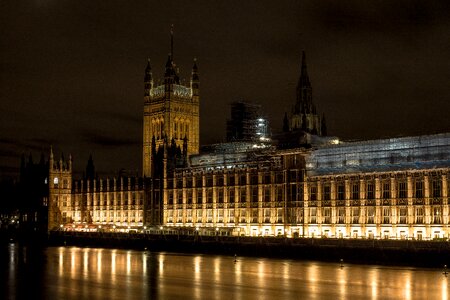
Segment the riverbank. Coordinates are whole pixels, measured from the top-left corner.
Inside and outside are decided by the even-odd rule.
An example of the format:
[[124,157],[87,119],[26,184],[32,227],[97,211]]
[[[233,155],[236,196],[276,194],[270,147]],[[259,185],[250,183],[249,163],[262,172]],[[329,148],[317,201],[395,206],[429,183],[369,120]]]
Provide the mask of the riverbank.
[[261,257],[325,261],[330,262],[338,262],[342,259],[346,263],[392,265],[427,267],[441,267],[445,265],[450,265],[450,243],[446,241],[419,241],[397,240],[351,239],[327,239],[268,237],[203,236],[199,235],[122,233],[107,233],[95,232],[87,233],[56,231],[49,233],[48,244],[54,246],[74,246],[136,249],[153,251],[157,252],[161,251],[187,253],[216,254],[235,256],[256,256]]

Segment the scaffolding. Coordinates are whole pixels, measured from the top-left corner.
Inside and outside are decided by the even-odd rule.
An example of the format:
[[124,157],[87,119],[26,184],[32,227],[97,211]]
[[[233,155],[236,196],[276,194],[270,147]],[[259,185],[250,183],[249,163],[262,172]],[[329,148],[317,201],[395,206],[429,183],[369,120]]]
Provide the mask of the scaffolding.
[[360,172],[373,172],[397,170],[420,169],[446,167],[450,167],[450,133],[443,133],[441,134],[395,138],[357,142],[343,143],[336,145],[324,146],[314,150],[307,158],[306,163],[307,172],[309,176],[325,175],[332,174],[346,174]]
[[269,136],[269,128],[267,119],[261,116],[261,106],[256,104],[244,102],[233,102],[231,105],[231,118],[227,122],[227,142],[239,141],[266,142],[270,141]]

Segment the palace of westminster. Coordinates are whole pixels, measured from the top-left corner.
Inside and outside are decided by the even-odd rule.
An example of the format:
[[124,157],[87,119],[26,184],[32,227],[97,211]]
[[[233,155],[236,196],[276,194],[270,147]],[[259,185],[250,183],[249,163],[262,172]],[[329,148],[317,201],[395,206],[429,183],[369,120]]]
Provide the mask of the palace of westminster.
[[49,157],[48,204],[48,230],[121,231],[180,230],[202,234],[303,237],[409,239],[450,239],[450,133],[354,142],[343,142],[334,137],[326,137],[325,117],[319,115],[312,100],[312,90],[303,53],[300,78],[298,83],[296,100],[291,111],[284,116],[282,132],[270,135],[266,118],[261,116],[257,105],[243,102],[232,103],[231,118],[227,122],[227,143],[204,146],[200,152],[199,135],[199,121],[200,83],[197,65],[194,61],[189,85],[182,84],[172,54],[168,57],[163,80],[159,86],[155,84],[149,62],[145,70],[144,83],[143,135],[143,177],[96,178],[89,170],[94,168],[90,159],[85,178],[76,181],[72,175],[72,160],[55,159],[52,150]]

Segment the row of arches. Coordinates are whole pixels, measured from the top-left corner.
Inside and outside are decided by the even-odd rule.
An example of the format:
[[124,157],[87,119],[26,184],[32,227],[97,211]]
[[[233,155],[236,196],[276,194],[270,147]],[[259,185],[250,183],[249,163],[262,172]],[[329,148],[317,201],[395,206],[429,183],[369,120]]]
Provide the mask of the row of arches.
[[176,139],[182,139],[189,136],[189,121],[182,119],[175,119],[173,133],[173,137]]
[[[189,137],[190,122],[188,120],[182,119],[175,119],[173,125],[173,138],[178,139],[182,139],[185,137]],[[164,122],[163,118],[155,118],[157,119],[152,119],[151,124],[151,128],[152,136],[155,136],[156,139],[162,139],[164,136]]]
[[163,138],[164,126],[164,122],[163,118],[160,118],[156,119],[152,119],[151,124],[151,128],[152,136],[153,136],[157,139],[161,139]]

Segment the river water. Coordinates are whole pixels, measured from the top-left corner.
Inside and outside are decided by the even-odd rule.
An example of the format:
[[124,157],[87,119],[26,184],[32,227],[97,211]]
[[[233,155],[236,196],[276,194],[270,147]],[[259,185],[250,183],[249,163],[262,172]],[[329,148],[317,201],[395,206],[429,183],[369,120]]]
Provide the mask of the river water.
[[25,247],[14,244],[1,246],[0,251],[3,299],[183,299],[376,299],[448,299],[450,277],[443,275],[443,270],[414,268],[359,265],[305,261],[241,257],[217,256],[211,255],[189,255],[130,250],[68,247]]

